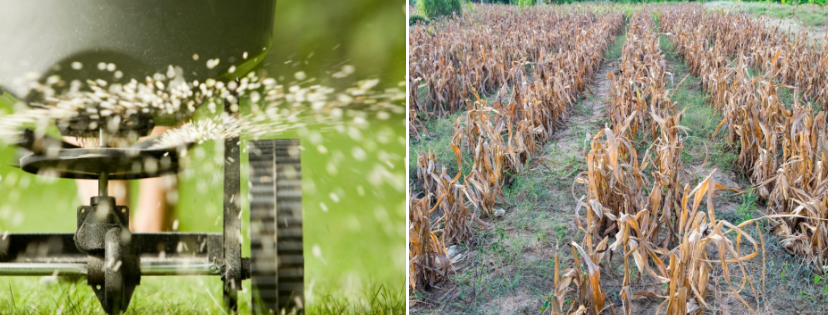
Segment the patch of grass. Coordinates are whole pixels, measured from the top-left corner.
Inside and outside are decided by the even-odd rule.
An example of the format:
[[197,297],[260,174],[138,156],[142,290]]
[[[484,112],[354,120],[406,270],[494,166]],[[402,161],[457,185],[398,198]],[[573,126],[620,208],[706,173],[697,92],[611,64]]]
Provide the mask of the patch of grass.
[[[0,277],[0,314],[50,314],[57,313],[87,315],[104,313],[91,288],[82,280],[31,281],[32,278],[8,277]],[[218,277],[199,276],[201,277],[145,277],[136,290],[126,315],[139,314],[227,314],[221,304],[222,294],[221,289],[222,283]],[[406,309],[405,288],[393,290],[381,285],[366,290],[359,299],[349,299],[342,296],[326,295],[316,297],[305,313],[311,314],[374,314],[378,315],[405,314]],[[239,292],[239,314],[250,314],[250,281],[244,281],[244,290]]]
[[785,6],[771,9],[769,6],[759,5],[748,5],[744,7],[744,11],[752,15],[757,16],[770,16],[776,18],[782,18],[782,19],[791,17],[794,11],[792,7]]
[[[549,173],[554,179],[561,180],[573,180],[577,174],[586,169],[586,163],[577,150],[566,149],[555,143],[551,143],[547,148],[546,156],[556,157],[556,160],[545,160],[541,162]],[[578,132],[578,139],[584,139],[586,131],[584,130]],[[566,184],[567,188],[571,182]]]
[[792,19],[799,20],[803,25],[816,27],[824,25],[828,22],[828,17],[823,10],[808,6],[786,6],[776,5],[772,6],[768,5],[749,4],[744,9],[746,13],[756,16],[767,16],[780,19]]
[[786,108],[790,109],[794,102],[797,98],[801,106],[805,101],[801,93],[797,90],[792,88],[782,87],[777,87],[777,95],[780,101]]
[[[105,314],[92,290],[86,283],[85,279],[75,281],[46,277],[39,281],[29,277],[0,277],[0,313],[5,314]],[[200,276],[202,277],[144,277],[141,284],[136,289],[126,314],[226,314],[221,304],[222,295],[221,291],[222,283],[218,277]],[[245,290],[239,292],[239,309],[241,314],[249,313],[250,288],[249,281],[244,281]]]
[[[422,135],[420,140],[409,138],[408,142],[409,146],[409,153],[408,160],[410,161],[408,170],[409,174],[409,179],[416,181],[417,159],[422,153],[434,152],[437,161],[438,167],[445,167],[449,175],[454,176],[458,171],[456,155],[451,148],[451,142],[454,135],[454,122],[460,114],[455,114],[445,117],[435,118],[430,121],[424,123],[424,127],[427,132]],[[465,175],[469,173],[473,164],[472,155],[466,151],[462,153],[463,174]],[[421,187],[418,184],[411,187],[416,191],[420,191]],[[436,171],[440,172],[440,168]]]
[[[554,239],[561,233],[566,236],[564,220],[547,214],[541,214],[525,221],[529,223],[523,226],[505,221],[495,222],[496,226],[485,233],[482,237],[488,241],[477,246],[474,252],[469,255],[468,261],[462,263],[457,273],[452,276],[457,292],[455,298],[449,301],[443,310],[450,313],[452,309],[461,310],[463,314],[488,314],[497,313],[503,307],[495,302],[499,297],[514,296],[518,294],[527,295],[530,305],[521,306],[529,310],[540,310],[542,301],[546,298],[554,272],[554,259],[548,255],[554,252]],[[561,250],[562,258],[562,268],[566,268],[569,259],[567,250]]]
[[734,170],[734,166],[738,160],[738,155],[732,147],[723,142],[721,142],[713,146],[712,154],[710,158],[713,163],[721,170],[727,172]]
[[611,61],[619,59],[622,55],[623,47],[626,42],[626,26],[624,26],[622,30],[611,45],[608,48],[604,55],[606,61]]
[[806,10],[808,11],[798,13],[797,15],[802,23],[807,26],[819,27],[828,24],[828,14],[824,9],[822,12],[818,11]]
[[582,97],[577,101],[573,107],[573,113],[577,115],[591,116],[595,110],[590,106],[585,106],[586,103],[590,103],[594,100],[596,96],[591,93],[587,93],[586,97]]
[[753,193],[753,190],[742,196],[743,200],[739,207],[736,211],[737,220],[733,221],[736,224],[753,219],[754,213],[757,213],[757,208],[758,196]]
[[417,14],[411,14],[409,17],[409,25],[415,25],[419,22],[420,23],[426,24],[429,22],[427,18],[425,16]]
[[[810,263],[798,256],[791,256],[782,245],[783,239],[767,232],[766,228],[762,226],[765,245],[765,256],[764,267],[766,272],[764,286],[767,293],[762,300],[764,305],[759,308],[760,313],[771,314],[825,314],[828,310],[828,292],[826,279],[817,279],[818,273],[808,267]],[[751,279],[755,285],[761,286],[763,260],[758,255],[750,264],[749,268],[752,272]],[[756,229],[752,228],[747,231],[753,238],[758,240],[759,236]]]
[[676,53],[673,44],[663,34],[660,39],[661,47],[665,54],[665,58],[673,67],[672,72],[674,76],[672,78],[668,77],[668,89],[672,90],[671,100],[678,103],[680,109],[684,111],[680,125],[688,127],[682,159],[685,163],[696,164],[704,162],[712,163],[723,171],[731,171],[738,157],[737,152],[724,138],[724,131],[720,130],[715,134],[717,126],[723,119],[723,115],[707,103],[708,98],[702,90],[699,78],[690,74],[687,65]]
[[307,314],[348,314],[387,315],[399,315],[406,314],[406,291],[404,287],[399,289],[392,289],[384,286],[380,286],[364,292],[362,297],[358,301],[354,301],[331,295],[327,295],[320,298],[321,302],[311,305],[306,311]]
[[[766,16],[778,19],[791,19],[800,21],[804,26],[811,27],[818,27],[828,24],[828,9],[823,6],[811,5],[785,5],[777,3],[749,2],[712,2],[705,5],[716,9],[730,10],[732,12],[743,12],[758,17]],[[800,1],[801,4],[806,1]]]

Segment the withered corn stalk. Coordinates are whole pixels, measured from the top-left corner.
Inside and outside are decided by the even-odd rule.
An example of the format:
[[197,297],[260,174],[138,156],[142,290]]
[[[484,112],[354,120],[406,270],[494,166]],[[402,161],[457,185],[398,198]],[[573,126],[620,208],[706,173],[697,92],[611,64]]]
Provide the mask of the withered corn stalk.
[[[461,243],[473,243],[473,235],[472,222],[485,227],[485,223],[480,220],[477,215],[469,212],[464,198],[465,188],[457,183],[460,173],[453,178],[447,175],[446,168],[438,165],[433,154],[424,152],[417,160],[417,178],[426,194],[422,199],[410,195],[409,212],[409,254],[410,282],[412,289],[423,291],[436,286],[441,282],[448,279],[448,273],[451,269],[451,262],[445,251],[446,246]],[[439,166],[441,171],[436,171]]]
[[[708,295],[717,285],[710,280],[720,277],[725,280],[730,293],[750,310],[750,305],[738,295],[744,289],[757,296],[742,261],[753,258],[759,250],[756,242],[741,230],[752,222],[747,222],[738,227],[716,218],[713,200],[714,191],[728,188],[716,183],[711,174],[691,190],[681,173],[683,166],[680,158],[683,147],[683,127],[679,125],[681,115],[670,101],[661,75],[648,81],[649,96],[628,102],[630,94],[618,93],[609,105],[611,113],[624,113],[611,128],[607,127],[593,138],[587,158],[587,171],[577,176],[576,183],[586,185],[586,195],[576,210],[576,222],[585,235],[581,244],[571,243],[575,259],[583,259],[586,268],[564,270],[564,277],[560,278],[556,269],[552,314],[564,313],[561,303],[571,286],[575,285],[575,304],[568,312],[598,314],[608,308],[614,313],[614,306],[608,302],[600,286],[601,266],[605,257],[611,266],[613,256],[623,259],[624,277],[620,294],[624,314],[634,314],[631,299],[645,297],[663,300],[656,313],[677,314],[701,314],[706,307]],[[627,41],[621,59],[632,60],[632,65],[624,65],[617,78],[630,78],[613,81],[613,91],[634,88],[648,74],[664,70],[660,50],[646,47],[653,42],[652,25],[646,11],[633,15]],[[654,137],[654,156],[646,156],[642,166],[630,139],[637,134],[629,129],[650,123],[650,131]],[[655,284],[640,291],[633,291],[632,280],[636,274]],[[730,268],[735,264],[746,283],[733,285]],[[648,197],[644,191],[648,177],[654,180]],[[743,245],[754,246],[751,253],[742,255]],[[646,164],[652,164],[650,177],[644,175]],[[584,224],[579,213],[581,208],[586,208]],[[715,275],[717,267],[721,269],[721,275]],[[700,208],[704,200],[706,207]]]
[[411,78],[409,78],[408,82],[408,86],[409,91],[408,96],[408,114],[409,118],[408,123],[409,133],[409,137],[420,140],[420,132],[424,130],[422,127],[420,122],[417,118],[417,113],[416,109],[419,107],[419,103],[417,99],[417,85],[418,81]]
[[437,219],[432,224],[432,230],[439,234],[443,243],[450,246],[455,244],[472,242],[473,237],[472,222],[485,226],[476,213],[469,212],[464,197],[468,195],[465,186],[457,184],[461,176],[459,172],[453,177],[448,176],[446,167],[442,167],[438,173],[438,166],[433,155],[424,153],[417,160],[417,177],[428,197],[428,205],[440,210],[433,218]]
[[768,198],[770,192],[773,188],[776,169],[781,164],[778,156],[780,141],[784,135],[781,131],[792,114],[781,102],[777,94],[777,86],[769,76],[751,78],[748,74],[748,57],[739,54],[731,61],[728,56],[730,51],[738,52],[736,48],[739,44],[728,43],[729,33],[717,29],[717,27],[727,28],[726,24],[739,23],[744,17],[719,14],[702,10],[694,6],[673,6],[663,11],[660,19],[662,29],[670,33],[670,39],[675,43],[679,55],[686,59],[692,73],[700,78],[703,86],[709,93],[712,105],[722,112],[725,117],[718,128],[724,127],[731,142],[739,145],[738,169],[756,186],[761,198]]
[[[624,17],[617,13],[596,14],[588,11],[560,12],[554,6],[527,10],[479,5],[473,14],[467,14],[461,19],[439,22],[436,33],[418,25],[411,33],[411,72],[415,83],[422,80],[428,90],[429,100],[411,103],[410,113],[427,117],[466,110],[457,119],[451,147],[457,156],[459,173],[452,177],[447,174],[444,167],[439,174],[433,157],[425,154],[418,158],[417,179],[429,196],[419,200],[418,206],[429,209],[429,228],[416,230],[417,239],[438,239],[444,245],[473,241],[472,224],[487,225],[479,219],[479,213],[493,213],[496,200],[500,197],[505,175],[518,173],[530,157],[553,132],[563,125],[570,109],[603,60],[602,54],[619,31]],[[410,281],[420,288],[431,279],[444,280],[420,269],[419,278]],[[473,162],[470,172],[462,177],[462,154],[472,154]],[[485,102],[480,95],[498,92],[493,103]],[[409,88],[409,97],[416,97],[418,90]]]
[[[696,6],[676,6],[662,12],[662,27],[674,34],[671,38],[676,44],[679,52],[689,63],[694,74],[699,76],[711,95],[711,103],[724,113],[725,119],[721,124],[727,130],[730,140],[740,144],[739,164],[742,170],[757,187],[761,197],[767,199],[774,232],[783,237],[785,247],[794,253],[806,256],[819,273],[828,261],[828,202],[825,163],[826,152],[825,147],[826,131],[824,114],[818,114],[808,105],[800,105],[797,98],[788,110],[777,97],[775,79],[801,84],[797,88],[824,108],[825,70],[818,74],[812,71],[826,65],[824,52],[820,57],[813,56],[814,45],[805,44],[801,34],[793,44],[786,37],[755,25],[755,21],[746,17],[707,12]],[[749,63],[764,71],[761,75],[752,79],[745,73]],[[803,49],[798,57],[790,54],[798,49]],[[774,43],[765,48],[759,47],[763,43]],[[735,55],[733,62],[729,62],[729,55]]]
[[409,196],[409,277],[411,288],[415,290],[424,291],[434,287],[440,282],[447,279],[451,268],[445,246],[431,230],[430,216],[436,207],[429,208],[428,198],[419,199],[414,196]]
[[[604,178],[604,188],[590,187],[593,192],[603,192],[609,195],[589,197],[587,207],[596,207],[594,200],[603,205],[608,205],[608,209],[616,218],[625,213],[634,215],[644,208],[650,209],[652,216],[647,227],[648,241],[666,246],[676,241],[677,212],[683,193],[682,184],[683,164],[680,156],[684,146],[683,127],[679,125],[681,113],[676,111],[675,106],[668,96],[665,84],[666,62],[662,53],[650,10],[642,10],[634,13],[628,26],[627,40],[622,52],[618,75],[609,77],[616,79],[611,82],[611,95],[608,108],[613,130],[605,129],[610,159],[622,159],[611,167],[614,177]],[[631,139],[644,132],[643,126],[649,127],[649,134],[653,139],[653,145],[643,157],[644,164],[639,167],[637,154],[630,143]],[[600,146],[595,145],[598,134],[593,140],[593,146],[586,164],[595,170],[587,173],[592,176],[590,184],[600,182],[595,176],[608,170],[601,167],[606,164],[594,159],[602,157]],[[640,192],[644,186],[642,169],[652,165],[653,186],[648,196],[641,196]],[[613,233],[617,227],[609,228],[605,218],[601,231],[606,234]],[[612,204],[614,199],[619,197],[627,203],[623,208]],[[624,181],[634,181],[636,185],[623,188],[617,186]],[[618,165],[629,167],[628,174],[619,171]],[[659,233],[661,228],[667,229],[669,233]],[[616,145],[621,149],[613,150]]]
[[[606,178],[618,173],[627,178],[637,178],[642,171],[636,167],[634,153],[625,143],[624,130],[613,131],[606,129],[594,138],[588,159],[589,169],[585,177],[578,178],[580,183],[587,183],[587,201],[579,204],[576,214],[579,228],[584,231],[585,237],[581,244],[572,243],[573,251],[577,249],[587,268],[583,274],[580,268],[565,270],[563,281],[556,281],[553,300],[561,302],[569,286],[575,285],[578,305],[589,310],[590,314],[599,314],[606,306],[606,298],[600,288],[601,265],[606,256],[609,266],[613,256],[623,260],[624,275],[620,293],[624,314],[634,314],[631,299],[645,297],[662,299],[657,314],[700,314],[709,306],[707,302],[708,295],[717,285],[712,280],[721,277],[726,281],[728,291],[752,312],[751,306],[739,296],[741,290],[749,290],[754,297],[758,295],[742,262],[756,256],[759,250],[757,242],[741,229],[756,221],[749,221],[738,226],[716,218],[713,202],[714,191],[728,188],[716,183],[711,174],[692,190],[685,183],[679,206],[671,218],[665,210],[659,211],[649,205],[650,201],[642,197],[643,191],[629,188],[644,184],[629,184]],[[640,291],[633,291],[633,279],[635,275],[655,284]],[[733,285],[731,281],[734,263],[739,277],[747,283]],[[601,195],[613,195],[606,206],[593,197]],[[582,226],[578,213],[581,206],[586,207],[586,223]],[[657,241],[664,236],[675,236],[674,242]],[[750,253],[742,254],[743,246],[753,247]],[[663,225],[670,225],[671,229],[665,229]],[[706,208],[699,208],[705,202]],[[658,174],[653,175],[658,182]],[[720,268],[721,274],[715,275]],[[638,209],[633,212],[626,209]]]
[[436,174],[438,166],[434,153],[430,151],[429,153],[424,152],[419,156],[417,158],[417,170],[416,177],[424,192],[430,193],[435,191],[437,184],[433,174]]
[[771,212],[782,216],[773,220],[774,224],[772,230],[776,234],[783,237],[783,243],[788,249],[809,259],[815,269],[822,272],[822,266],[828,264],[828,216],[828,171],[826,167],[828,156],[826,149],[826,117],[823,111],[817,114],[813,110],[795,107],[784,132],[785,136],[782,142],[784,163],[777,171],[776,184],[770,195],[769,206]]
[[475,10],[458,18],[442,20],[428,25],[412,26],[409,35],[409,75],[415,80],[421,80],[415,87],[427,90],[427,98],[422,102],[412,103],[418,113],[428,116],[465,111],[467,101],[475,93],[486,95],[494,93],[505,85],[517,85],[519,78],[514,77],[514,68],[545,61],[546,57],[582,47],[583,30],[589,28],[599,20],[598,16],[590,10],[576,10],[563,6],[544,6],[522,11],[515,7],[486,5],[475,5]]
[[823,109],[828,109],[828,40],[820,43],[809,36],[804,30],[793,36],[779,26],[769,28],[763,19],[752,17],[746,14],[737,14],[722,12],[710,12],[699,6],[678,6],[665,9],[666,12],[688,12],[683,17],[692,19],[695,24],[683,23],[690,30],[700,28],[717,30],[713,32],[704,31],[705,37],[709,42],[719,37],[721,50],[727,57],[743,56],[749,65],[766,74],[770,80],[798,87],[803,96],[819,105]]
[[471,171],[464,179],[468,198],[477,209],[491,214],[496,199],[500,194],[506,174],[519,174],[532,155],[558,129],[562,126],[572,106],[603,60],[602,55],[620,29],[623,19],[622,14],[610,13],[595,17],[596,22],[575,33],[569,40],[577,44],[564,51],[554,54],[541,53],[534,64],[532,73],[528,74],[523,64],[516,65],[509,70],[509,77],[514,79],[516,85],[509,89],[504,85],[499,91],[491,104],[481,99],[477,93],[473,93],[474,101],[468,101],[468,110],[459,116],[455,124],[455,135],[452,143],[461,153],[472,154],[474,163]]
[[652,111],[658,112],[675,109],[673,104],[669,101],[665,87],[666,62],[660,48],[659,38],[653,28],[654,24],[651,12],[642,10],[634,13],[631,18],[626,35],[626,42],[623,48],[617,76],[608,72],[608,76],[611,81],[609,114],[608,115],[613,126],[627,125],[628,138],[633,139],[638,133],[640,128],[652,127],[649,133],[653,139],[657,136],[657,128],[651,124],[649,116]]

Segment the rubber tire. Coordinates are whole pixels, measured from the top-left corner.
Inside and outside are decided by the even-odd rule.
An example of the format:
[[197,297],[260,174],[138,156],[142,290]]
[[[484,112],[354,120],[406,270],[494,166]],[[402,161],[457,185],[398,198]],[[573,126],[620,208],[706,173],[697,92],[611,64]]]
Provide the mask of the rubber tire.
[[251,267],[253,306],[254,313],[263,314],[304,314],[304,264],[302,231],[301,168],[298,138],[289,140],[273,140],[251,141],[249,148]]

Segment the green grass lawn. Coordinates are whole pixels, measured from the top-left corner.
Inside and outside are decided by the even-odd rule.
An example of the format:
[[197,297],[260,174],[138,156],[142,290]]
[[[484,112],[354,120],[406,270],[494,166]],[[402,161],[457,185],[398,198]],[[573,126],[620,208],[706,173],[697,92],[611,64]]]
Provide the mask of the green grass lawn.
[[828,7],[809,4],[804,4],[806,1],[800,1],[801,5],[788,5],[775,3],[755,2],[743,2],[718,1],[714,2],[708,2],[704,4],[709,8],[714,9],[721,9],[739,12],[744,12],[758,17],[765,16],[778,19],[790,19],[798,22],[807,27],[819,27],[828,25]]

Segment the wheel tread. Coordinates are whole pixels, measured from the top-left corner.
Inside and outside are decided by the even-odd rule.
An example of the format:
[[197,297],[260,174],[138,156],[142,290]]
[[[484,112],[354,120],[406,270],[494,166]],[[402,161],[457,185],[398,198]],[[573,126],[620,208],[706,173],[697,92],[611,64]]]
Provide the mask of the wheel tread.
[[[250,208],[251,230],[252,279],[254,292],[269,309],[291,311],[296,307],[295,298],[304,299],[304,267],[302,225],[300,144],[298,140],[274,140],[252,141],[249,155],[250,167]],[[297,306],[304,306],[304,301]]]

